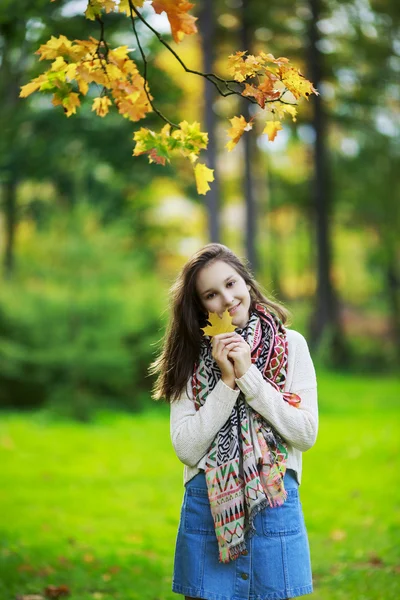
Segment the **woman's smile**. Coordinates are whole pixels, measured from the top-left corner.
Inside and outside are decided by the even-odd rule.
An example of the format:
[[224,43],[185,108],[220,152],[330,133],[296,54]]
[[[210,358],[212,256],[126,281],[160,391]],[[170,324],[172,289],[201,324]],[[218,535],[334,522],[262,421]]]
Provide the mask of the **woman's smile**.
[[241,304],[241,302],[240,302],[232,308],[227,311],[230,313],[228,314],[233,315]]

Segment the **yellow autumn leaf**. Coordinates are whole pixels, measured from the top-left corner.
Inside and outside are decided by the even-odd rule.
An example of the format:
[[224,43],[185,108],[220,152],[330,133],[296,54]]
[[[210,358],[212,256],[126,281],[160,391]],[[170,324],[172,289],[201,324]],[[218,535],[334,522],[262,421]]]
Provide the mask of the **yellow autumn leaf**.
[[308,99],[312,93],[319,95],[317,91],[309,80],[304,77],[299,70],[292,67],[281,66],[278,73],[282,82],[285,86],[293,95],[297,100],[301,97]]
[[207,320],[212,324],[202,328],[201,328],[205,335],[212,337],[223,333],[229,333],[235,331],[235,327],[232,323],[232,318],[228,311],[229,310],[225,310],[221,319],[217,313],[209,313]]
[[237,51],[235,54],[228,57],[228,72],[233,76],[236,81],[241,82],[245,81],[248,77],[254,77],[263,66],[265,61],[261,55],[257,56],[251,55],[246,56],[247,51]]
[[24,98],[28,96],[38,90],[44,82],[47,82],[48,80],[47,76],[45,74],[41,74],[26,85],[22,86],[20,92],[19,97]]
[[67,117],[71,116],[71,115],[76,113],[76,109],[80,106],[80,101],[78,93],[71,92],[66,96],[62,98],[57,95],[54,95],[51,103],[55,106],[61,105],[62,106]]
[[57,57],[65,55],[69,55],[72,47],[72,43],[65,35],[60,35],[57,39],[54,35],[44,44],[40,46],[36,53],[36,54],[40,54],[40,60],[48,59],[49,60],[57,59]]
[[106,96],[102,97],[98,97],[93,100],[92,108],[93,109],[91,110],[96,112],[98,116],[103,117],[105,117],[107,113],[108,115],[109,110],[109,106],[113,105],[112,104],[111,100]]
[[213,169],[209,169],[205,164],[199,163],[194,168],[196,182],[197,190],[199,194],[205,195],[210,188],[208,182],[214,181],[214,173]]
[[263,131],[264,134],[265,132],[268,136],[269,141],[274,141],[278,131],[283,129],[282,128],[280,121],[274,121],[276,120],[272,121],[268,121]]
[[276,116],[278,121],[284,118],[286,114],[289,114],[294,122],[296,121],[297,109],[295,105],[291,104],[272,103],[268,106],[275,118]]
[[[129,0],[120,0],[118,6],[118,11],[120,12],[124,12],[129,16],[131,12]],[[133,6],[137,8],[142,8],[145,0],[131,0]],[[134,12],[133,13],[133,17],[136,18],[136,16]]]
[[228,135],[231,139],[225,146],[230,152],[234,148],[245,131],[248,131],[252,129],[252,125],[251,121],[247,123],[245,119],[242,115],[239,117],[234,117],[230,120],[232,127],[228,131]]

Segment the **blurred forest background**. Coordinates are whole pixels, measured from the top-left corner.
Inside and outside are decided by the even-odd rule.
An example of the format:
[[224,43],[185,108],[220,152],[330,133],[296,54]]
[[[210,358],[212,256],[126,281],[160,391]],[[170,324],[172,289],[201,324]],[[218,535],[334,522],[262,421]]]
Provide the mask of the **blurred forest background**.
[[[202,78],[187,73],[147,29],[139,25],[149,59],[149,83],[159,108],[173,120],[198,120],[210,134],[208,165],[215,168],[216,180],[207,196],[197,196],[191,170],[179,161],[170,168],[148,164],[147,156],[132,158],[134,124],[113,113],[101,120],[91,110],[89,101],[70,119],[51,105],[51,97],[38,93],[25,100],[18,99],[19,88],[44,69],[33,52],[51,35],[66,34],[70,39],[99,35],[98,24],[83,19],[84,2],[19,1],[2,3],[0,10],[0,120],[1,250],[3,266],[0,299],[0,405],[20,407],[61,406],[84,419],[100,401],[139,410],[147,402],[151,381],[145,374],[164,326],[168,287],[189,255],[209,240],[224,242],[250,261],[260,283],[293,311],[293,325],[308,336],[316,360],[334,368],[383,372],[396,368],[400,354],[400,283],[399,224],[400,114],[399,103],[400,43],[399,24],[400,6],[396,0],[308,1],[206,0],[196,5],[200,36],[187,36],[178,51],[190,67],[226,74],[226,56],[240,49],[289,57],[320,91],[320,98],[301,103],[296,124],[287,123],[272,144],[256,130],[244,136],[232,154],[224,148],[229,117],[240,113],[248,117],[253,107],[235,97],[219,98]],[[136,45],[126,16],[110,15],[108,34],[110,43]],[[153,25],[168,36],[168,22],[148,8],[146,14]],[[158,130],[163,124],[154,113],[146,118],[146,126]],[[140,66],[141,58],[136,50],[133,56]]]
[[[400,7],[398,0],[199,0],[195,6],[200,35],[188,37],[176,48],[189,67],[226,76],[227,56],[239,50],[262,51],[288,57],[318,89],[321,95],[300,104],[297,123],[286,121],[272,144],[257,126],[243,136],[233,153],[224,149],[232,115],[251,116],[250,106],[236,97],[222,98],[202,78],[188,74],[148,30],[138,24],[149,61],[148,80],[158,108],[174,122],[198,120],[210,136],[207,160],[216,177],[207,196],[197,196],[192,169],[183,158],[171,166],[149,165],[146,156],[132,158],[134,124],[112,112],[102,120],[91,111],[90,99],[68,120],[44,93],[18,99],[20,87],[44,70],[34,53],[51,35],[67,35],[70,39],[100,36],[98,24],[83,19],[85,0],[1,0],[0,7],[0,405],[2,418],[0,433],[0,599],[55,598],[70,593],[79,600],[173,600],[171,581],[174,542],[182,496],[182,468],[169,442],[168,407],[150,400],[151,379],[146,370],[155,356],[168,316],[168,289],[187,258],[207,241],[221,241],[249,260],[260,284],[293,312],[293,327],[306,335],[317,368],[321,428],[316,449],[306,454],[301,495],[310,539],[316,600],[397,600],[400,596],[399,368],[400,356]],[[137,46],[126,16],[108,15],[107,37],[111,45]],[[170,42],[169,23],[145,4],[143,14]],[[153,112],[139,125],[158,130],[164,125]],[[140,53],[133,51],[134,60],[142,67]]]

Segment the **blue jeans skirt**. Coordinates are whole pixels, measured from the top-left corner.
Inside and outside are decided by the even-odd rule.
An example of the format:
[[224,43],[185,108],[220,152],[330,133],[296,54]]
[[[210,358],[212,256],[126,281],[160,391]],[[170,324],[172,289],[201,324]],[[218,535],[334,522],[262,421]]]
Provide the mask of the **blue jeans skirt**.
[[280,600],[313,593],[309,546],[299,496],[298,483],[292,470],[287,470],[284,481],[288,496],[286,502],[280,507],[263,509],[254,519],[255,533],[247,542],[248,554],[226,564],[218,561],[218,547],[208,497],[204,471],[200,472],[186,484],[176,544],[172,590],[177,593],[206,600]]

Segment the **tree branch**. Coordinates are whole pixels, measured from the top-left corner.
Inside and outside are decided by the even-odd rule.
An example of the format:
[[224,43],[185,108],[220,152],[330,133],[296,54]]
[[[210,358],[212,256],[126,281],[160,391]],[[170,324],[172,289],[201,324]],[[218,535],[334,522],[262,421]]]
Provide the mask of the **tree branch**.
[[[200,76],[211,82],[216,88],[219,94],[224,97],[235,94],[241,96],[241,93],[231,88],[229,84],[234,84],[241,87],[243,89],[243,84],[234,80],[226,80],[213,73],[205,73],[188,68],[181,58],[169,44],[162,38],[161,34],[150,25],[136,8],[130,0],[129,0],[129,4],[131,12],[133,11],[140,20],[144,23],[147,28],[151,30],[158,39],[178,61],[186,72]],[[219,86],[217,82],[222,83],[228,91],[224,92]],[[257,102],[251,98],[247,98],[248,101],[256,104]]]
[[147,65],[148,63],[140,41],[140,39],[136,29],[135,20],[133,14],[134,7],[131,0],[129,0],[130,12],[130,16],[132,24],[133,31],[138,44],[139,50],[142,57],[143,62],[144,66],[143,70],[144,88],[147,98],[152,108],[157,115],[163,120],[174,128],[179,128],[179,125],[172,122],[156,108],[152,100],[149,92],[147,86],[148,82],[147,75]]

